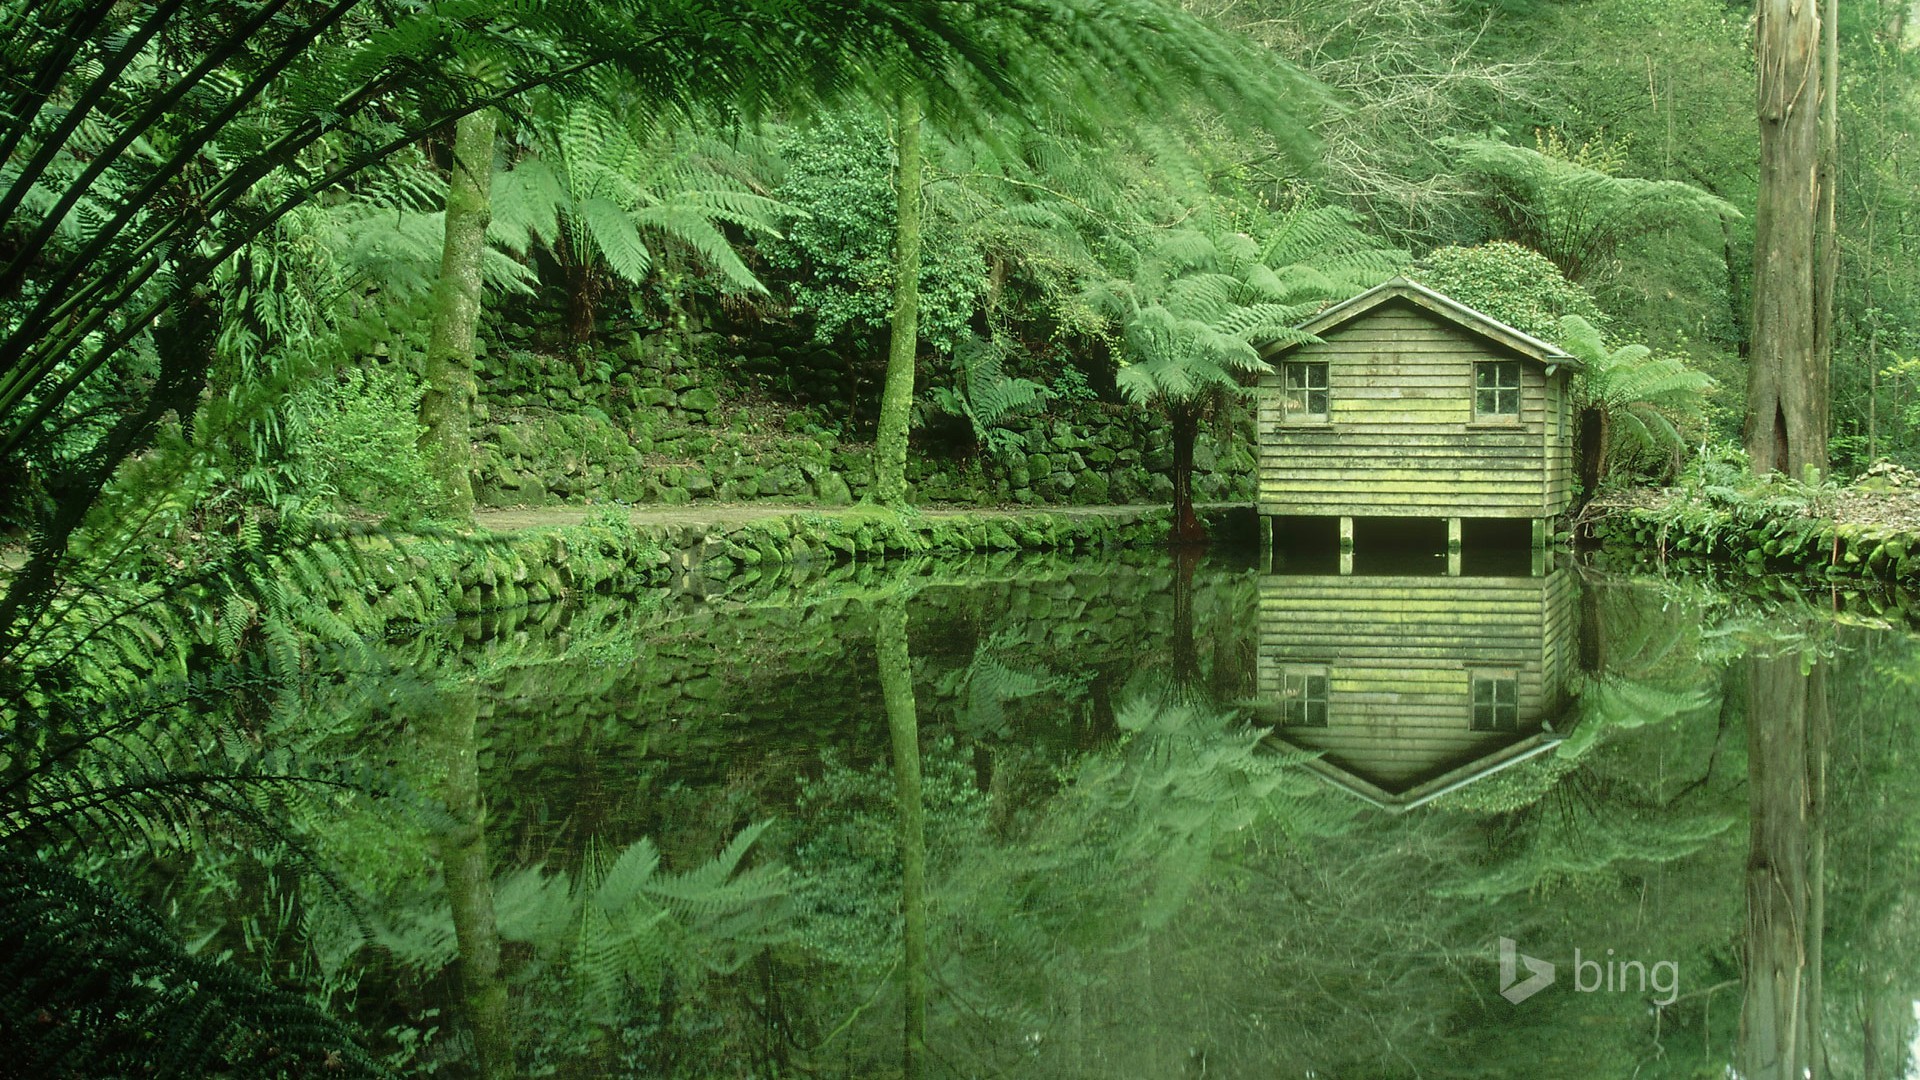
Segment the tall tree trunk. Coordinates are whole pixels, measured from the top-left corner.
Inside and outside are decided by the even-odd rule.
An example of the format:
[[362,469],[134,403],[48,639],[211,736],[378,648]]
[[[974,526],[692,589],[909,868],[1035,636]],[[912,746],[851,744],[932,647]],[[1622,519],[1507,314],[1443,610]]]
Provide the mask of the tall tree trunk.
[[473,368],[474,346],[482,293],[481,268],[486,232],[491,216],[491,179],[496,117],[491,109],[471,113],[457,122],[445,219],[445,232],[440,273],[433,297],[433,317],[426,359],[427,391],[421,402],[421,449],[446,492],[442,512],[456,518],[470,518],[473,512],[471,415],[477,393]]
[[509,1022],[507,986],[500,972],[500,948],[479,783],[477,734],[478,690],[470,685],[450,691],[441,699],[434,750],[440,758],[444,777],[442,793],[451,824],[439,840],[439,850],[457,944],[465,1017],[473,1035],[478,1076],[483,1080],[501,1080],[515,1076],[516,1066]]
[[898,505],[906,499],[906,464],[917,351],[918,288],[921,265],[923,187],[921,137],[923,109],[918,88],[910,88],[900,93],[897,112],[897,219],[894,270],[894,301],[888,359],[873,459],[873,482],[867,500],[884,505]]
[[1824,911],[1818,899],[1816,820],[1822,746],[1811,743],[1825,737],[1827,708],[1824,663],[1817,660],[1803,673],[1801,656],[1790,652],[1779,656],[1747,659],[1749,751],[1750,851],[1747,866],[1746,990],[1741,1025],[1745,1061],[1741,1075],[1759,1080],[1803,1080],[1814,1060],[1818,1016],[1813,1012],[1818,985],[1809,965],[1818,958],[1823,927],[1813,920]]
[[1761,173],[1757,205],[1753,329],[1745,442],[1755,474],[1782,471],[1798,478],[1808,465],[1824,472],[1827,463],[1825,418],[1828,386],[1817,345],[1816,205],[1819,161],[1820,21],[1810,0],[1760,0],[1757,32],[1758,114],[1761,145]]
[[1206,541],[1207,535],[1195,512],[1192,490],[1192,477],[1194,466],[1194,452],[1199,426],[1199,410],[1191,405],[1175,404],[1170,411],[1172,450],[1171,478],[1173,491],[1173,524],[1170,540],[1175,545],[1199,544]]
[[1836,215],[1838,165],[1838,81],[1837,0],[1825,0],[1822,13],[1821,118],[1816,200],[1814,309],[1815,363],[1823,390],[1815,404],[1814,422],[1822,437],[1824,466],[1824,441],[1830,431],[1830,390],[1832,377],[1834,296],[1840,257]]
[[916,1080],[922,1075],[925,1055],[927,950],[926,861],[917,707],[913,688],[906,608],[899,603],[888,603],[875,610],[878,667],[889,728],[897,796],[898,838],[902,870],[904,1040],[903,1045],[903,1077]]

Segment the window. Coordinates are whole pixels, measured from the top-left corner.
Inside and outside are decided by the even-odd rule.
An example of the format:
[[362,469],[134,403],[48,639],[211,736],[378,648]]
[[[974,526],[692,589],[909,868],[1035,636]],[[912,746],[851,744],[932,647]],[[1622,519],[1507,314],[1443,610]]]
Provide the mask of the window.
[[1286,418],[1289,422],[1326,420],[1328,415],[1328,364],[1324,362],[1291,362],[1285,364]]
[[1289,727],[1326,727],[1328,723],[1328,694],[1329,686],[1328,669],[1323,666],[1291,666],[1282,670],[1282,724]]
[[1475,412],[1477,418],[1519,417],[1519,362],[1515,361],[1478,362],[1475,366]]
[[1473,672],[1471,682],[1472,710],[1471,730],[1490,732],[1512,732],[1516,730],[1518,717],[1518,678],[1516,673],[1499,671]]

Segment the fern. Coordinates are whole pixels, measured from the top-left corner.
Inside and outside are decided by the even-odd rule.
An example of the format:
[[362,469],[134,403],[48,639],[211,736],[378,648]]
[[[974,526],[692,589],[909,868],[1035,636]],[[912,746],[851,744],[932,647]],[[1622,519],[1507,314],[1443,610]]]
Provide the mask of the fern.
[[691,125],[661,124],[633,105],[638,95],[634,88],[612,79],[601,79],[594,97],[551,102],[542,117],[539,156],[528,158],[500,177],[492,235],[526,255],[537,245],[548,248],[574,276],[569,282],[570,323],[577,342],[591,329],[600,267],[631,286],[643,285],[657,269],[661,244],[689,250],[734,290],[763,293],[767,291],[742,260],[723,227],[774,237],[789,208],[756,190],[755,160],[739,141],[701,133]]
[[1587,148],[1571,149],[1549,133],[1537,149],[1520,148],[1492,138],[1443,138],[1437,143],[1455,154],[1460,171],[1481,181],[1492,205],[1507,220],[1509,237],[1548,256],[1571,281],[1583,282],[1608,270],[1614,254],[1624,244],[1643,235],[1741,216],[1730,203],[1683,182],[1613,176],[1610,163]]
[[1043,409],[1050,391],[1034,381],[1004,374],[1005,350],[997,343],[967,335],[955,348],[954,359],[962,377],[958,387],[936,386],[927,391],[927,405],[934,411],[967,418],[977,443],[995,456],[1006,458],[1024,449],[1019,434],[1000,425],[1004,420]]
[[1715,380],[1674,357],[1656,357],[1645,345],[1631,344],[1608,350],[1595,326],[1578,315],[1567,315],[1559,321],[1559,337],[1566,350],[1584,363],[1575,390],[1585,406],[1602,413],[1601,444],[1588,450],[1599,458],[1589,468],[1597,475],[1604,476],[1618,445],[1627,451],[1629,462],[1665,459],[1668,472],[1674,469],[1688,445],[1688,436],[1704,426],[1707,400],[1717,387]]
[[9,1045],[9,1070],[21,1075],[140,1075],[191,1079],[213,1075],[260,1078],[317,1075],[371,1077],[388,1075],[346,1027],[297,994],[264,983],[231,966],[189,955],[150,911],[43,859],[0,852],[0,1034]]
[[[669,975],[685,979],[729,973],[787,936],[788,875],[784,868],[772,864],[743,868],[744,861],[769,826],[764,822],[741,830],[715,857],[680,875],[663,871],[657,847],[644,837],[607,859],[591,853],[577,875],[550,873],[537,865],[505,874],[492,886],[499,932],[504,940],[524,943],[560,966],[561,975],[572,988],[583,1014],[600,1023],[612,1023],[631,989],[657,989]],[[402,912],[391,917],[375,937],[405,964],[434,971],[454,961],[457,951],[450,917],[437,905],[430,913]]]

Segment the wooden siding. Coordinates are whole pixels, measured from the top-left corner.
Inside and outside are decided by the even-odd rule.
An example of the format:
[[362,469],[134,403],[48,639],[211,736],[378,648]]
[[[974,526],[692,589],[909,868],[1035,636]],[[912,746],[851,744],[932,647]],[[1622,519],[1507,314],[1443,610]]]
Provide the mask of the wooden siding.
[[1275,358],[1276,368],[1289,361],[1329,363],[1327,422],[1292,422],[1284,414],[1283,373],[1261,379],[1258,392],[1259,510],[1265,514],[1352,516],[1442,516],[1534,518],[1556,515],[1569,505],[1572,485],[1570,423],[1564,369],[1549,379],[1538,362],[1521,361],[1520,413],[1516,423],[1474,421],[1474,363],[1512,358],[1511,353],[1410,304],[1391,301],[1328,333],[1323,344],[1301,346]]
[[[1401,792],[1526,739],[1565,711],[1577,657],[1574,577],[1564,565],[1543,577],[1364,577],[1329,575],[1269,575],[1260,579],[1256,714],[1284,740],[1303,749],[1322,751],[1324,762],[1387,792]],[[1518,679],[1519,717],[1514,732],[1472,731],[1471,679],[1475,669],[1511,670]],[[1325,728],[1281,727],[1282,673],[1292,666],[1326,667],[1329,680],[1328,723]]]

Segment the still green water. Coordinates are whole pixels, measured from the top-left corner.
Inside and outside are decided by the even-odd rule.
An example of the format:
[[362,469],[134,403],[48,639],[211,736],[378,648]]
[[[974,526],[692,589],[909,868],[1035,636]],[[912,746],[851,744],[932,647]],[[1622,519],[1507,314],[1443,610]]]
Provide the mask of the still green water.
[[321,704],[421,796],[320,830],[372,929],[318,904],[302,920],[332,994],[409,1070],[472,1076],[511,1060],[524,1075],[673,1077],[1339,1077],[1795,1075],[1810,1053],[1830,1076],[1909,1076],[1919,966],[1920,656],[1895,599],[1772,586],[1763,597],[1689,574],[1641,575],[1554,562],[1470,559],[1458,578],[1429,560],[1356,566],[1134,555],[926,560],[753,578],[476,621],[393,646],[401,687]]

